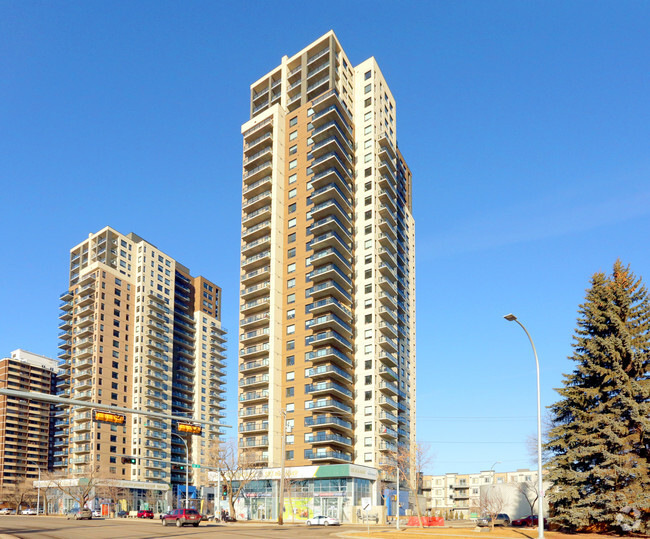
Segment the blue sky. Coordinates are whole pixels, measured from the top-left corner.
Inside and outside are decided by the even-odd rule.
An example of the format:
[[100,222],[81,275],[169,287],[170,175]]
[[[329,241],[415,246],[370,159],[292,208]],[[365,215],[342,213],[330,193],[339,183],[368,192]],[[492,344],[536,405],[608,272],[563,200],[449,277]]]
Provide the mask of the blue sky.
[[488,469],[508,470],[532,465],[525,439],[535,432],[535,373],[532,352],[523,330],[501,317],[514,311],[533,334],[541,364],[543,406],[554,402],[562,374],[574,368],[568,357],[578,307],[593,271],[609,270],[618,256],[639,275],[650,275],[648,236],[650,221],[650,33],[650,4],[643,2],[316,2],[305,5],[288,2],[4,2],[0,4],[0,172],[2,195],[0,354],[19,348],[56,356],[59,294],[66,288],[68,249],[107,224],[124,233],[133,231],[224,288],[223,323],[229,330],[228,421],[235,424],[238,274],[241,191],[241,124],[248,118],[248,85],[328,30],[333,28],[353,64],[376,57],[397,101],[397,140],[412,169],[417,251],[417,439],[431,444],[431,473],[470,472]]

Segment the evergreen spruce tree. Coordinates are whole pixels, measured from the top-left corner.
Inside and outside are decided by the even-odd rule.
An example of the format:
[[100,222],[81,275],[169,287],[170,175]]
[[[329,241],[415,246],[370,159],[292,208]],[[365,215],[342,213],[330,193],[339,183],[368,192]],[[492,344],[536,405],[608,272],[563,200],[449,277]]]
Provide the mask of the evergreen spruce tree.
[[576,530],[590,526],[618,531],[647,530],[650,505],[650,301],[645,288],[629,269],[616,261],[611,277],[600,272],[594,275],[584,303],[580,306],[571,359],[577,364],[573,373],[564,376],[563,387],[558,391],[562,399],[551,407],[553,425],[546,448],[553,455],[548,465],[551,488],[547,496],[552,506],[552,521],[564,528]]

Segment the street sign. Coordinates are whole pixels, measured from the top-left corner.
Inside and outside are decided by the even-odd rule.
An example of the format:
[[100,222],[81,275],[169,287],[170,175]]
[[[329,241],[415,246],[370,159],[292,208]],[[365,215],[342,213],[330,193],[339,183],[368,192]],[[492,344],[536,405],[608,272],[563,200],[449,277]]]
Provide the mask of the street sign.
[[192,468],[201,468],[201,465],[199,464],[192,464]]
[[361,500],[361,506],[363,510],[369,510],[371,506],[371,498],[369,497],[362,497]]

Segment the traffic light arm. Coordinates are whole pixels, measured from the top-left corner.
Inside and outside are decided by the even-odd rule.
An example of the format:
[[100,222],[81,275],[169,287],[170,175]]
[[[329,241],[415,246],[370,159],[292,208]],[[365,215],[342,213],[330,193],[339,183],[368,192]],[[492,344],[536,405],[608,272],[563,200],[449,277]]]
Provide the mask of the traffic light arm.
[[[188,417],[178,416],[155,412],[151,412],[138,409],[125,408],[92,402],[65,398],[40,392],[22,391],[4,388],[0,388],[0,395],[3,395],[30,400],[41,401],[54,404],[71,406],[76,407],[88,407],[106,410],[113,412],[147,416],[162,419],[183,422],[188,422]],[[199,419],[191,418],[192,422],[204,425],[216,427],[232,428],[233,426]]]

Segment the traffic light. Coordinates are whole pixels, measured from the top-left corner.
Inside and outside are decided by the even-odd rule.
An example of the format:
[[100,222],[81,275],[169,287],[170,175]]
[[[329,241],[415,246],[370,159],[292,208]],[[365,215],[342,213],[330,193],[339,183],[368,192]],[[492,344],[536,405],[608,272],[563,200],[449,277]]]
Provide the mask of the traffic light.
[[133,457],[122,457],[121,460],[122,464],[132,464],[130,465],[136,464],[137,459]]
[[185,465],[172,465],[172,470],[177,471],[184,471],[185,469]]
[[202,435],[202,429],[201,425],[197,425],[189,423],[185,423],[179,422],[177,428],[179,432],[183,432],[194,435]]
[[92,410],[92,420],[96,422],[105,422],[115,424],[124,425],[126,420],[126,416],[124,414],[120,414],[107,411],[99,410]]
[[224,484],[222,488],[222,500],[226,500],[227,499],[227,495],[228,489],[226,484]]

